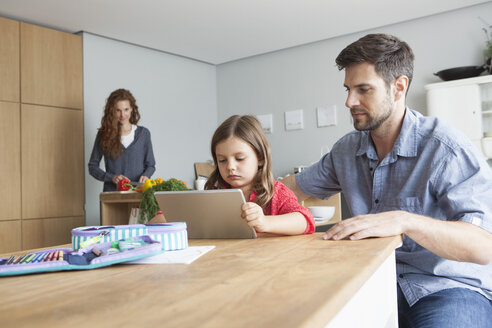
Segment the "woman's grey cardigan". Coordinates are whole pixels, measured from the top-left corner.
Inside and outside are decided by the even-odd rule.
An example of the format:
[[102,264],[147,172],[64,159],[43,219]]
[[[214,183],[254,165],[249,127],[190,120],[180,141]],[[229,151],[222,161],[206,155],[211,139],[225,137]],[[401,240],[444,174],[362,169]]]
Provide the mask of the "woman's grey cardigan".
[[[133,142],[126,148],[122,145],[122,153],[117,159],[103,155],[99,145],[100,141],[98,136],[96,138],[90,159],[88,165],[90,174],[96,179],[104,182],[104,186],[103,191],[116,191],[116,185],[112,182],[113,176],[122,174],[127,177],[132,181],[138,181],[141,176],[146,176],[150,178],[155,171],[155,160],[152,147],[150,131],[146,128],[141,126],[137,126]],[[105,172],[99,166],[102,157],[104,157],[105,167]]]

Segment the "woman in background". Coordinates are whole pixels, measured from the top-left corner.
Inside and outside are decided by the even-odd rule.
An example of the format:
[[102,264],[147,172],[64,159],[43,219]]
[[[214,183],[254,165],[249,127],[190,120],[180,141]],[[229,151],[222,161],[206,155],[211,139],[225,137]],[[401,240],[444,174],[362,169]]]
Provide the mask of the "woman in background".
[[[96,179],[104,182],[103,191],[115,191],[120,180],[127,179],[133,182],[143,182],[152,176],[155,171],[155,162],[149,129],[136,125],[140,119],[140,115],[135,99],[129,90],[119,89],[112,92],[107,99],[104,112],[88,165],[90,174]],[[102,157],[104,156],[105,172],[99,166]]]

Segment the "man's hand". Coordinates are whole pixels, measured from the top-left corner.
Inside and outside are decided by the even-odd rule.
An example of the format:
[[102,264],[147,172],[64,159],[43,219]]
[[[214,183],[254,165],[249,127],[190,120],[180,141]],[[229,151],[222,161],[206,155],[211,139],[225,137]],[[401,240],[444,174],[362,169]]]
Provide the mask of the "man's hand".
[[370,237],[383,237],[404,234],[429,251],[441,257],[460,262],[470,262],[482,265],[486,265],[492,262],[492,234],[476,225],[466,222],[459,221],[441,220],[428,217],[404,211],[390,211],[376,214],[360,215],[343,221],[330,228],[322,237],[326,240],[339,240],[344,239],[357,240]]
[[330,239],[335,240],[345,239],[356,240],[372,237],[386,237],[401,234],[405,232],[405,227],[404,225],[407,212],[401,211],[391,211],[375,214],[360,215],[349,219],[344,220],[330,228],[323,236],[323,239],[328,240]]

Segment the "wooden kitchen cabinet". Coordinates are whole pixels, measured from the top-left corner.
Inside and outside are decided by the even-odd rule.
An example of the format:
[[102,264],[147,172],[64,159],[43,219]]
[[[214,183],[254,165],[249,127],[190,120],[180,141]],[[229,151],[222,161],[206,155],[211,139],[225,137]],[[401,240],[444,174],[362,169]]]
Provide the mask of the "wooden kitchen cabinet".
[[2,175],[0,187],[4,191],[0,200],[0,252],[7,252],[40,247],[46,247],[69,242],[71,229],[85,224],[84,193],[83,106],[82,73],[82,37],[75,35],[0,17],[0,118],[0,171]]
[[21,22],[21,101],[24,103],[81,109],[83,108],[82,76],[83,72],[82,65],[82,40],[80,36]]
[[16,220],[21,218],[21,167],[20,163],[21,159],[20,152],[20,112],[19,103],[0,102],[0,170],[2,173],[2,179],[0,179],[0,190],[2,190],[2,197],[0,197],[0,220]]
[[22,183],[22,215],[23,219],[50,217],[75,216],[84,215],[84,164],[83,133],[83,116],[82,111],[59,108],[22,104]]
[[0,221],[0,252],[6,252],[17,251],[22,250],[21,221],[21,220],[15,220],[11,221]]
[[75,227],[85,226],[85,220],[84,216],[78,216],[76,217],[48,218],[38,219],[22,220],[22,249],[30,249],[43,247],[46,245],[55,245],[71,243],[71,230]]
[[1,83],[0,92],[0,101],[4,101],[19,102],[19,81],[20,77],[19,60],[20,62],[19,53],[20,49],[19,32],[20,22],[0,17],[0,79]]

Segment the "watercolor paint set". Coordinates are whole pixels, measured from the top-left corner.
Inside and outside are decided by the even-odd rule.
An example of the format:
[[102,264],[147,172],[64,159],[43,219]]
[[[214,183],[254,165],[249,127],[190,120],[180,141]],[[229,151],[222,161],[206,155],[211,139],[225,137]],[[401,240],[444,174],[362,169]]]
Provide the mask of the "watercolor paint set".
[[83,247],[76,250],[68,248],[56,248],[44,250],[19,256],[12,256],[8,258],[0,258],[0,277],[47,272],[71,270],[81,270],[94,269],[135,260],[160,254],[163,250],[160,242],[147,235],[143,235],[105,242],[89,243]]

